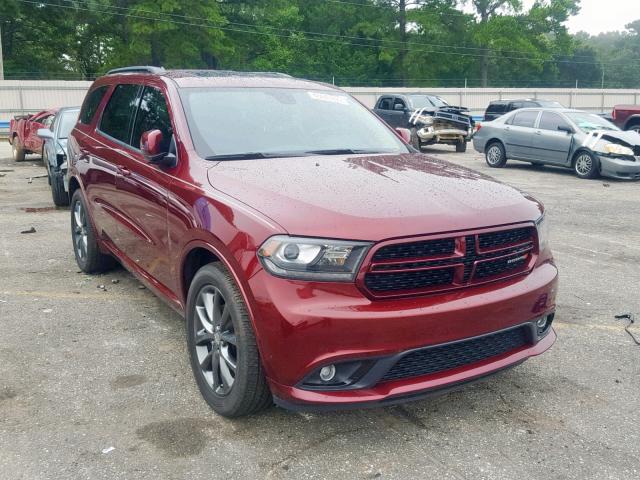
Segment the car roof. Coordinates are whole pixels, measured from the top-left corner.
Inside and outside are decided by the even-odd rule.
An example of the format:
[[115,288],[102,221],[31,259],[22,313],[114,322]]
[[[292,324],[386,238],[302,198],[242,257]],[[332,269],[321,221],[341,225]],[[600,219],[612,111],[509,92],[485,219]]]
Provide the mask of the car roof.
[[133,78],[152,76],[164,78],[172,81],[180,88],[215,87],[238,87],[292,88],[322,90],[340,90],[332,85],[293,77],[286,74],[274,72],[245,72],[226,70],[195,70],[184,69],[166,70],[160,67],[142,67],[127,67],[110,71],[101,79],[109,79],[108,83],[117,83],[117,80],[123,77],[129,81]]
[[514,113],[513,114],[520,112],[527,111],[543,111],[555,113],[581,113],[592,114],[596,115],[595,113],[582,110],[567,108],[538,107],[530,107],[524,108],[514,110],[508,114]]

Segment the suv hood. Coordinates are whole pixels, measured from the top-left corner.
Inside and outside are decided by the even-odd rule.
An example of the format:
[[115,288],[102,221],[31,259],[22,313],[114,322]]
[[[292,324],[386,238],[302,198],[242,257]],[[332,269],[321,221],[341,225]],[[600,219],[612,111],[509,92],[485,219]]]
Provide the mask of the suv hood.
[[297,235],[375,241],[390,238],[461,230],[536,220],[541,215],[542,206],[528,195],[477,172],[423,154],[408,154],[390,155],[374,155],[302,157],[218,162],[208,170],[208,178],[214,188],[237,199],[272,219],[290,234]]

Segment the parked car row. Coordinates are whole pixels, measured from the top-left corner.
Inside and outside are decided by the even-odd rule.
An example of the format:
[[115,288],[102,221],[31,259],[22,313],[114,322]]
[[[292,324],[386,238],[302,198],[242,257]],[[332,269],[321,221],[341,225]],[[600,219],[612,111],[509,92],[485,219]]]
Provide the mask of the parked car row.
[[[465,144],[474,126],[467,110],[450,106],[435,96],[382,96],[373,113],[341,89],[280,74],[167,70],[153,66],[116,69],[93,82],[80,109],[63,108],[37,131],[53,186],[64,201],[60,182],[69,189],[72,246],[79,269],[89,274],[109,270],[116,260],[186,319],[186,344],[195,381],[209,407],[230,418],[258,411],[273,403],[295,410],[318,410],[389,405],[419,398],[486,377],[547,351],[557,338],[553,328],[558,274],[548,242],[548,226],[543,205],[527,194],[471,170],[422,154],[419,147],[431,143]],[[595,174],[594,165],[617,174],[629,164],[630,137],[622,137],[616,127],[597,116],[571,110],[537,107],[516,109],[482,125],[472,141],[493,167],[503,166],[507,158],[560,164],[577,156],[576,172],[585,178]],[[534,146],[549,158],[529,152]]]
[[41,154],[51,189],[53,201],[56,206],[69,206],[66,145],[69,133],[74,126],[78,117],[79,107],[65,107],[65,108],[45,110],[32,115],[15,116],[11,121],[8,140],[12,147],[12,153],[14,161],[21,161],[25,159],[25,155],[31,153]]

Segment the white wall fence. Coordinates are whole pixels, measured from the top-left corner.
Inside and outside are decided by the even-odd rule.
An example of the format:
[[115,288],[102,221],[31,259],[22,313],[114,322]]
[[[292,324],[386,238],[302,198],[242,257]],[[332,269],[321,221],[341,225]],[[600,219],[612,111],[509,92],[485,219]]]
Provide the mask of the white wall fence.
[[[640,89],[633,90],[599,89],[549,89],[463,88],[394,88],[344,87],[345,89],[371,108],[380,95],[392,93],[426,93],[441,96],[451,104],[469,107],[474,115],[482,114],[488,103],[492,100],[515,98],[538,98],[557,101],[568,107],[598,112],[610,112],[615,104],[640,104]],[[91,82],[85,81],[27,81],[9,80],[0,82],[0,122],[5,122],[15,115],[34,112],[49,108],[80,105]]]

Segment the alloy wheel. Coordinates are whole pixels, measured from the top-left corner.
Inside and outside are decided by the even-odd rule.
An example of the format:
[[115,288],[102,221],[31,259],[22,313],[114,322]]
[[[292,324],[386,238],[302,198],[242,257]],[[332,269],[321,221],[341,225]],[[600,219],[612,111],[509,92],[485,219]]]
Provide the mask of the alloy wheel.
[[194,343],[201,374],[215,394],[219,396],[225,396],[229,394],[235,381],[238,362],[238,354],[237,341],[231,315],[231,307],[228,303],[219,289],[208,284],[200,290],[196,299],[195,312],[196,320],[194,324]]
[[75,248],[79,258],[84,261],[87,257],[88,242],[87,219],[86,214],[81,201],[77,201],[74,206],[73,217],[73,239]]
[[585,153],[578,156],[576,160],[575,167],[576,172],[581,175],[585,176],[589,174],[591,170],[593,165],[593,161],[590,155]]
[[502,158],[502,152],[500,148],[496,145],[492,145],[487,152],[487,158],[489,162],[491,165],[495,165],[499,163]]

